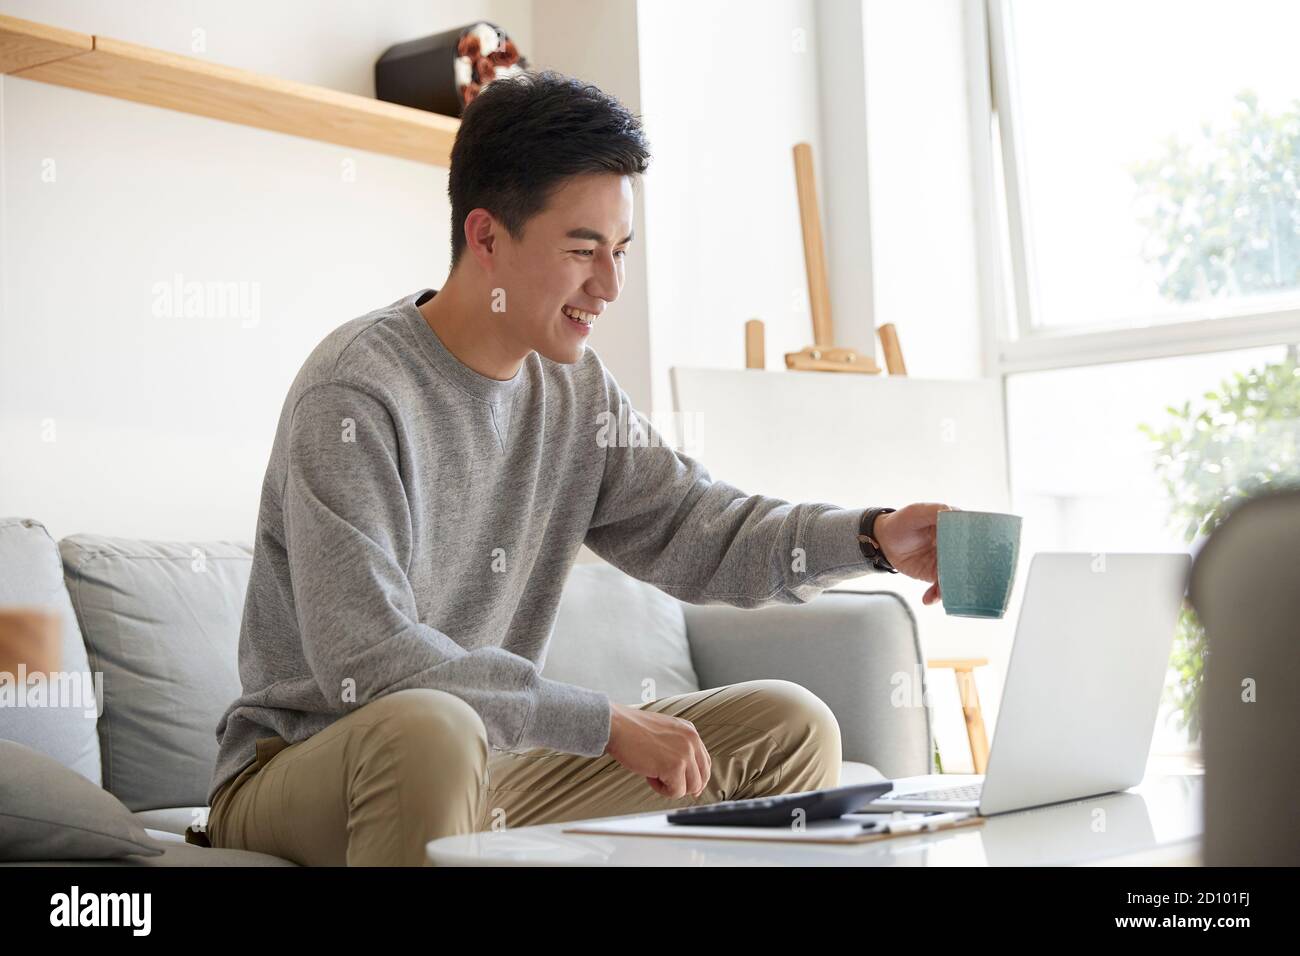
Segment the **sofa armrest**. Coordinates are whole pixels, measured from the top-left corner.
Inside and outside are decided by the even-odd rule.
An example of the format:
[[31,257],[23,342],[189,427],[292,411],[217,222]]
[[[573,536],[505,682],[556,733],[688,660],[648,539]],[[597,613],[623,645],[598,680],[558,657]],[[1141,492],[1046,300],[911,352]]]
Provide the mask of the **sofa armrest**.
[[760,679],[786,679],[804,686],[827,703],[840,724],[844,760],[869,763],[889,779],[933,772],[931,717],[925,702],[925,672],[915,617],[903,597],[893,592],[827,591],[806,604],[743,609],[726,605],[683,604],[692,659],[702,688]]

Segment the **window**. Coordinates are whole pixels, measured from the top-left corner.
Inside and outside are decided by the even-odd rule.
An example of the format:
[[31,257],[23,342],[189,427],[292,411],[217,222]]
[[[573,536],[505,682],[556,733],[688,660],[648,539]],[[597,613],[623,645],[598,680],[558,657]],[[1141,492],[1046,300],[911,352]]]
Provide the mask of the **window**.
[[[1018,339],[1242,317],[1281,317],[1300,329],[1300,71],[1295,66],[1294,37],[1300,34],[1300,5],[1256,0],[1098,0],[1044,3],[1033,0],[989,0],[990,53],[996,78],[993,96],[1000,142],[1017,321],[1010,337]],[[1225,324],[1203,334],[1231,335],[1232,327]],[[1271,324],[1276,342],[1289,336]]]
[[[1024,516],[1022,553],[1059,550],[1091,552],[1177,552],[1196,546],[1205,538],[1201,526],[1219,502],[1257,491],[1262,483],[1300,482],[1300,375],[1296,347],[1273,347],[1012,375],[1007,378],[1008,436],[1013,512]],[[1185,751],[1196,730],[1194,702],[1200,681],[1171,666],[1152,749],[1159,754]],[[1193,616],[1185,615],[1176,627],[1174,662],[1199,654],[1202,639]]]
[[[1300,483],[1300,349],[1300,79],[1291,39],[1300,34],[1300,5],[1249,0],[1078,1],[986,0],[972,7],[968,45],[984,316],[985,370],[1004,381],[1013,508],[1025,517],[1024,551],[1192,551],[1221,503],[1236,503],[1263,485]],[[1204,659],[1198,624],[1186,612],[1180,621],[1153,752],[1176,753],[1195,743],[1199,668],[1187,662]]]

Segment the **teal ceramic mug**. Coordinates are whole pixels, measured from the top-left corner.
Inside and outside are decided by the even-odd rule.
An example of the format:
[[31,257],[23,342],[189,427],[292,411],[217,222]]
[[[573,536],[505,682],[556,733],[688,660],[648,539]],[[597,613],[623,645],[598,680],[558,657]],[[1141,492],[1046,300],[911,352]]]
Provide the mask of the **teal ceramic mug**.
[[1006,612],[1016,573],[1022,517],[1011,514],[955,510],[939,511],[937,519],[938,574],[943,605],[947,614],[955,616],[986,618],[1002,618]]

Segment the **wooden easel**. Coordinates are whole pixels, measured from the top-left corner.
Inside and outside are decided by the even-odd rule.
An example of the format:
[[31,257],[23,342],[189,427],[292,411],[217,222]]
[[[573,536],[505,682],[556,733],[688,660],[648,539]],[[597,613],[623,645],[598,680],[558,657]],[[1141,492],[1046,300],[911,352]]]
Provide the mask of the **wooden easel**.
[[784,354],[787,368],[793,370],[839,371],[879,374],[880,369],[872,356],[860,354],[855,350],[834,345],[834,331],[811,144],[805,142],[795,144],[793,152],[813,328],[813,345],[796,352]]
[[[824,249],[811,146],[807,143],[796,143],[793,150],[813,331],[814,344],[796,352],[784,354],[786,366],[789,370],[847,372],[879,374],[881,370],[871,355],[864,355],[853,349],[834,345],[834,334]],[[907,375],[895,326],[889,322],[878,329],[889,373],[895,375]],[[746,368],[765,368],[763,325],[758,318],[746,322]]]

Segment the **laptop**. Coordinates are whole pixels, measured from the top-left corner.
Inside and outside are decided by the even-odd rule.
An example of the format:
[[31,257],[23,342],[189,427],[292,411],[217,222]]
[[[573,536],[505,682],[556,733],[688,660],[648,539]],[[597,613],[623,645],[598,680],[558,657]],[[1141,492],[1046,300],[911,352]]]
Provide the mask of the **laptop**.
[[1125,790],[1143,779],[1177,624],[1191,566],[1189,553],[1065,553],[1039,552],[1032,558],[1003,691],[998,719],[985,774],[933,774],[894,779],[892,791],[863,806],[860,812],[968,810],[986,816]]

